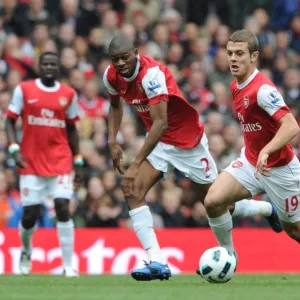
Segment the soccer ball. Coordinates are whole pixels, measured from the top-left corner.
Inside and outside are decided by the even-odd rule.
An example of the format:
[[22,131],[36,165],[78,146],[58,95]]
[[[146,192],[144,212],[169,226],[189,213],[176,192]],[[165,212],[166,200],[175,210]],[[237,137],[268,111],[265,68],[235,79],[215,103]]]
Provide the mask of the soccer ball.
[[235,256],[233,254],[229,253],[227,249],[223,247],[215,247],[209,249],[204,252],[200,259],[199,264],[199,269],[197,273],[199,274],[209,282],[212,283],[224,283],[229,281],[233,276],[235,272],[236,268],[236,264],[237,264]]

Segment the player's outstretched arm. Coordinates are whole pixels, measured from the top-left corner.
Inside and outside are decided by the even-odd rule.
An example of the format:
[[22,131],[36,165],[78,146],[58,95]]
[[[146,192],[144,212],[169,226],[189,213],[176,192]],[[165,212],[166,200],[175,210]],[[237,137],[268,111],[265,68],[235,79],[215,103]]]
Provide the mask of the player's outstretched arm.
[[16,119],[7,116],[5,123],[5,129],[8,140],[9,145],[9,151],[10,155],[14,158],[15,161],[17,166],[21,168],[25,168],[26,164],[20,153],[20,148],[17,142],[16,131]]
[[119,97],[115,96],[110,101],[110,107],[108,116],[108,120],[109,136],[108,143],[114,167],[117,170],[122,174],[124,174],[124,170],[122,164],[123,159],[121,146],[117,143],[116,138],[121,125],[122,120],[123,116],[123,102]]
[[166,130],[167,130],[168,126],[168,117],[167,112],[168,106],[168,102],[163,100],[158,103],[149,106],[150,110],[150,115],[153,122],[150,130],[149,131],[143,146],[137,155],[133,163],[137,164],[139,166],[147,157],[152,151],[158,143]]

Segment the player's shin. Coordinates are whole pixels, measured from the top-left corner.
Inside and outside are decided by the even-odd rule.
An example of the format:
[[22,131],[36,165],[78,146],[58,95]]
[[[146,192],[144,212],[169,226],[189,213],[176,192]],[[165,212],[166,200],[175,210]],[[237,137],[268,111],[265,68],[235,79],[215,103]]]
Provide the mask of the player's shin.
[[227,209],[227,212],[219,217],[210,218],[208,217],[209,224],[220,246],[225,248],[233,254],[234,250],[232,238],[232,232],[233,224],[231,215],[229,211]]
[[130,209],[129,214],[133,223],[133,227],[135,231],[137,236],[143,247],[147,252],[150,259],[148,260],[158,262],[164,264],[166,263],[164,259],[155,233],[153,227],[153,219],[150,211],[148,206],[145,205],[131,210]]
[[233,210],[232,216],[238,216],[247,217],[260,215],[261,216],[267,217],[271,215],[272,213],[272,205],[268,202],[264,201],[248,200],[242,200],[235,203],[234,212]]
[[74,245],[74,224],[72,219],[70,219],[70,220],[66,222],[62,222],[58,221],[57,224],[57,228],[58,236],[62,253],[62,257],[63,265],[64,268],[68,268],[72,267],[72,260]]
[[22,252],[26,252],[27,255],[31,255],[32,247],[32,237],[36,228],[36,226],[34,226],[31,228],[27,229],[23,227],[22,223],[20,223],[19,226],[19,233],[22,245]]

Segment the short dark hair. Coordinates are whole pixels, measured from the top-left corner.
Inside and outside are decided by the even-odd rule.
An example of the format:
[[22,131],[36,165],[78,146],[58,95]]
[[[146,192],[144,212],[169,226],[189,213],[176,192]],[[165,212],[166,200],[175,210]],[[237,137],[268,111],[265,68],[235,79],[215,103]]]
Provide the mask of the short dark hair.
[[129,51],[133,51],[134,49],[134,45],[132,41],[127,37],[124,35],[119,35],[121,36],[117,36],[112,39],[109,45],[109,52],[117,50]]
[[54,52],[47,51],[49,52],[44,52],[40,55],[39,59],[39,63],[41,63],[41,62],[44,58],[46,56],[53,56],[57,57],[58,60],[59,58],[59,57],[58,53]]
[[241,42],[247,42],[250,54],[259,50],[259,42],[255,34],[254,34],[250,31],[246,29],[242,29],[244,30],[239,30],[234,32],[229,38],[229,42],[230,41],[234,43]]

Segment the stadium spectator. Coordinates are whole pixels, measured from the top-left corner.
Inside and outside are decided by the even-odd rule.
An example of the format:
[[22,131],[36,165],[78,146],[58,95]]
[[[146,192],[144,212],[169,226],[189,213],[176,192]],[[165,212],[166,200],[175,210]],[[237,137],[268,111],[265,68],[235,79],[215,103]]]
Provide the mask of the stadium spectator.
[[[232,110],[232,97],[229,91],[229,85],[232,79],[227,66],[225,45],[228,35],[235,29],[246,27],[258,35],[260,42],[259,70],[277,84],[293,113],[300,123],[299,73],[300,55],[299,39],[300,27],[299,4],[297,0],[254,0],[250,2],[239,0],[225,1],[218,0],[206,1],[112,0],[33,0],[27,1],[3,0],[0,5],[0,133],[3,127],[6,109],[13,89],[21,81],[37,77],[37,64],[40,54],[48,51],[59,52],[61,59],[62,81],[70,85],[78,92],[82,118],[78,126],[84,158],[85,184],[72,201],[72,215],[77,226],[86,226],[90,207],[84,205],[90,177],[102,178],[113,166],[107,150],[107,124],[108,96],[102,80],[104,72],[109,63],[107,47],[112,38],[121,32],[135,42],[140,53],[152,56],[168,65],[183,93],[189,101],[199,111],[199,117],[205,124],[206,132],[219,168],[224,168],[232,158],[238,154],[243,144],[240,131]],[[184,215],[184,226],[208,226],[203,209],[194,193],[194,186],[177,171],[173,178],[160,184],[146,196],[154,212],[158,227],[164,226],[162,219],[162,196],[165,190],[180,188],[182,192],[179,211]],[[145,130],[136,113],[126,106],[124,112],[124,121],[118,139],[124,149],[124,161],[125,165],[131,161],[144,138]],[[4,143],[0,142],[0,170],[5,174],[9,186],[18,187],[15,166],[7,154]],[[104,222],[106,227],[110,222],[115,226],[130,227],[130,222],[124,221],[129,216],[123,213],[123,200],[118,193],[120,177],[116,179],[113,193],[122,211],[115,221]],[[239,218],[236,223],[240,226],[265,226],[264,220],[252,220],[248,222]],[[300,139],[296,137],[293,141],[294,152],[300,156]],[[106,212],[114,208],[114,202],[104,201]],[[18,138],[22,137],[22,123],[18,122]],[[94,208],[94,216],[100,227],[99,216]],[[108,193],[104,185],[104,195]],[[200,6],[204,9],[194,9]]]

